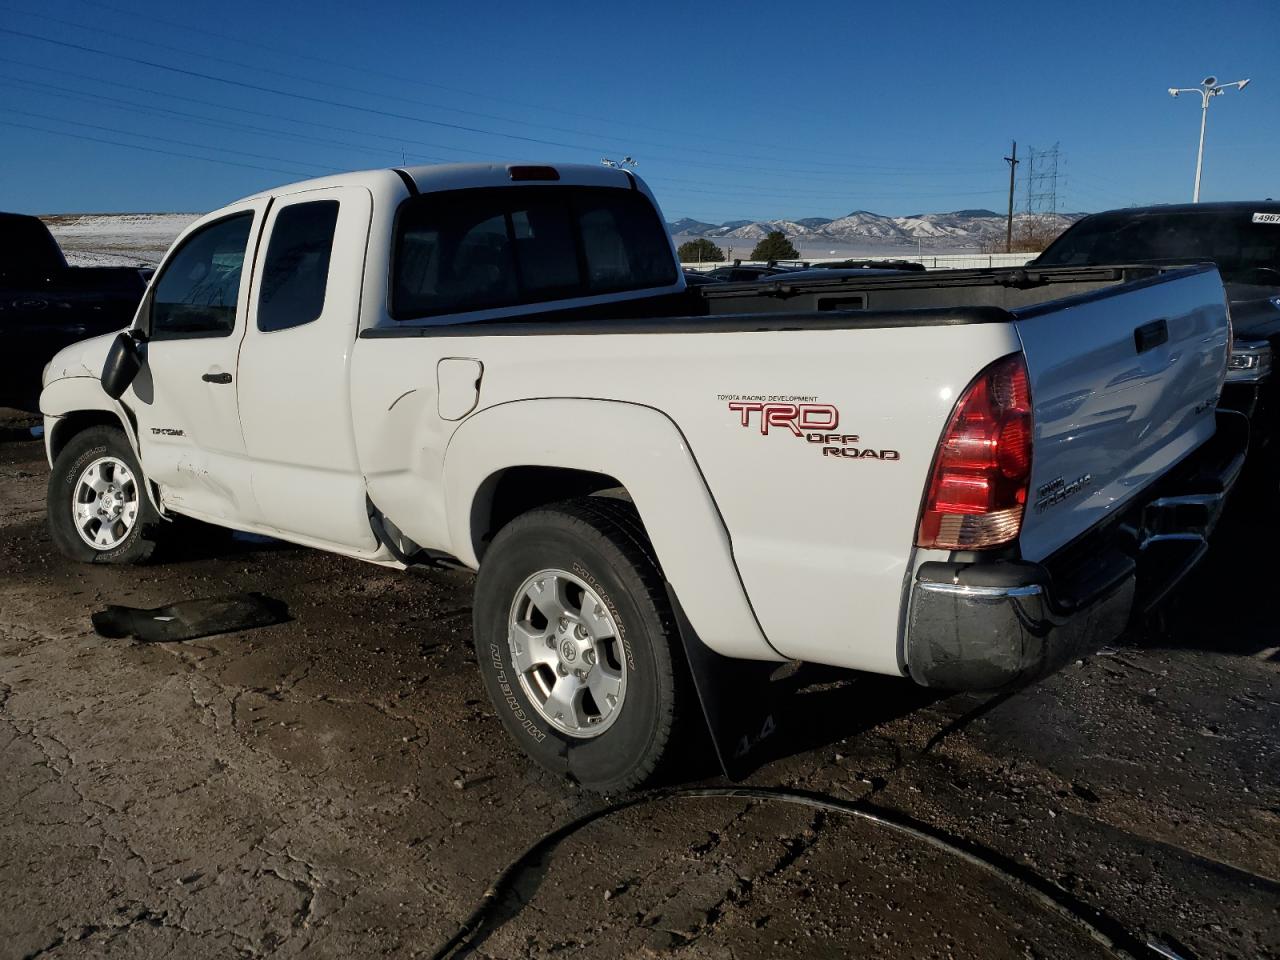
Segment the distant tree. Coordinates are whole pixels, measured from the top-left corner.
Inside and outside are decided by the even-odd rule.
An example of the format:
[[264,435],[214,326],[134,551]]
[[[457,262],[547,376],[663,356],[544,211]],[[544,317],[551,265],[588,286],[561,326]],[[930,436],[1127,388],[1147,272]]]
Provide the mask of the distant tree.
[[797,250],[787,237],[780,231],[772,231],[765,238],[758,242],[752,252],[750,259],[761,261],[770,261],[796,259],[800,256]]
[[[1019,215],[1015,216],[1011,248],[1010,253],[1042,253],[1046,248],[1065,228],[1067,224],[1064,220],[1042,216]],[[982,253],[1006,253],[1006,233],[1002,230],[999,234],[987,238],[979,245]]]
[[724,251],[708,239],[700,237],[686,242],[680,245],[677,252],[679,260],[683,263],[721,262],[725,260]]

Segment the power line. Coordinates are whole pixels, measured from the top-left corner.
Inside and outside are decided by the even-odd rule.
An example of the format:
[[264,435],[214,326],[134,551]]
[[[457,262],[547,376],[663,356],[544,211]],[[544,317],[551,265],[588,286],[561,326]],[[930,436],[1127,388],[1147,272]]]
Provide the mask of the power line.
[[[1004,191],[996,190],[932,193],[923,194],[916,192],[892,194],[866,194],[851,191],[852,196],[865,200],[907,200],[970,196],[990,196],[1001,195]],[[743,192],[732,192],[686,188],[678,188],[671,193],[689,193],[703,195],[739,198],[743,197]],[[748,195],[753,196],[787,199],[795,195],[790,193],[769,193],[765,191],[750,190]],[[662,183],[667,178],[659,177],[645,177],[647,183]],[[819,196],[836,198],[832,191],[824,191]]]
[[[211,117],[99,94],[85,94],[68,88],[0,73],[0,80],[36,88],[36,92],[52,92],[53,96],[106,104],[112,108],[137,113],[166,115],[217,128],[240,129],[273,137],[282,137],[383,156],[399,156],[400,150],[367,146],[347,140],[316,137]],[[789,188],[784,191],[771,191],[745,186],[739,192],[715,191],[725,196],[738,197],[745,193],[755,196],[794,198],[814,197],[832,198],[840,193],[847,193],[872,199],[908,199],[916,197],[986,195],[989,191],[953,192],[922,195],[916,192],[888,195],[864,195],[859,187],[847,187],[840,189],[807,190],[802,188]],[[703,181],[684,178],[658,176],[646,178],[651,182],[680,185],[663,192],[675,195],[682,193],[684,184],[723,188],[729,186],[723,182]],[[418,155],[413,159],[440,162],[452,162],[458,158]]]
[[[42,71],[120,87],[154,96],[165,97],[239,113],[245,113],[291,123],[350,133],[350,128],[292,117],[250,108],[232,107],[206,99],[192,97],[96,76],[53,68],[40,64],[0,56],[0,61]],[[480,151],[467,148],[450,146],[386,134],[361,132],[363,136],[370,136],[392,141],[397,144],[409,144],[473,155],[492,160],[498,158],[496,151]],[[750,167],[736,167],[684,159],[681,166],[706,167],[716,171],[736,173],[762,173],[772,177],[788,176],[787,171]],[[843,185],[848,183],[848,175],[836,178],[834,174],[824,173],[819,175],[804,174],[803,179],[818,180],[830,178]],[[684,180],[709,186],[724,186],[724,181],[711,182]],[[872,176],[858,174],[863,183],[877,178]],[[810,191],[815,195],[827,195],[830,190]],[[806,192],[800,188],[788,188],[800,196]],[[950,174],[961,176],[968,174]]]
[[[313,103],[470,133],[590,152],[597,155],[600,151],[598,147],[512,133],[437,120],[343,102],[188,69],[41,35],[0,27],[1,32],[171,72],[192,77]],[[224,61],[243,67],[274,73],[304,82],[329,86],[383,99],[406,100],[406,98],[358,88],[353,88],[231,61]],[[762,157],[665,144],[652,144],[661,148],[735,158],[754,159],[770,163],[778,162],[776,158]],[[889,172],[901,176],[937,176],[926,170],[911,171],[899,165],[883,167],[864,167],[869,171]],[[820,167],[837,167],[846,171],[856,165],[851,159],[839,164],[826,164],[810,161]],[[803,170],[794,167],[794,172],[811,176],[819,174],[832,175],[828,170]],[[464,113],[505,122],[514,122],[509,119],[470,111],[457,111]],[[91,28],[39,14],[26,14],[41,19],[48,19],[85,29]],[[551,128],[577,136],[601,136],[589,132]],[[704,163],[698,164],[681,156],[681,163],[723,168],[724,164]],[[170,47],[166,47],[182,53],[219,60],[206,54]],[[104,30],[100,32],[135,41],[138,39],[117,32]],[[772,169],[742,167],[738,169],[770,173],[777,172]],[[436,108],[441,106],[409,100],[409,102]],[[615,140],[621,139],[606,134],[602,139]]]
[[[154,96],[163,97],[206,106],[239,114],[246,114],[306,126],[343,132],[352,132],[349,127],[298,118],[244,107],[223,105],[207,99],[198,98],[115,80],[0,56],[0,62],[39,70],[60,76],[77,78],[95,83],[105,84]],[[479,156],[489,159],[495,158],[496,154],[491,151],[479,151],[450,146],[387,134],[362,132],[363,136],[394,141],[398,144],[410,144],[436,149],[442,149]],[[32,84],[38,81],[23,80]]]
[[[34,88],[32,92],[105,105],[112,108],[145,114],[173,117],[217,128],[243,130],[278,138],[282,137],[320,145],[335,147],[383,156],[401,156],[401,150],[359,144],[352,141],[318,137],[261,126],[211,117],[99,94],[87,94],[68,88],[0,73],[0,80],[26,88]],[[425,156],[420,159],[437,162],[455,162],[456,158]]]
[[[525,137],[512,134],[503,134],[436,121],[370,108],[363,108],[355,105],[258,85],[162,64],[147,60],[114,53],[85,45],[56,40],[51,38],[0,27],[0,32],[36,40],[71,49],[79,50],[143,65],[183,75],[212,80],[233,86],[287,97],[295,99],[383,116],[444,127],[534,142],[542,142],[577,150],[588,149],[574,145]],[[41,119],[45,119],[87,127],[139,138],[171,143],[183,146],[192,146],[202,149],[221,149],[202,144],[151,135],[133,133],[112,128],[63,120],[38,114],[26,114]],[[975,191],[926,194],[912,193],[869,195],[856,191],[848,191],[865,199],[888,199],[899,200],[947,196],[980,196],[991,195],[997,191]],[[741,191],[728,192],[721,190],[698,190],[680,186],[671,192],[676,193],[691,193],[739,198],[743,195]],[[754,189],[744,188],[753,195],[762,196],[784,197],[788,198],[799,195],[801,191],[797,188],[791,188],[785,193],[771,193]],[[230,151],[244,156],[286,163],[298,163],[299,161],[242,151]],[[829,196],[832,191],[825,190],[813,192],[822,196]],[[303,163],[306,165],[329,169],[319,164]],[[135,104],[131,109],[146,109]],[[229,121],[212,121],[225,125]],[[763,171],[776,175],[776,170]],[[403,139],[380,135],[387,139]],[[677,178],[668,178],[672,182],[679,182]],[[721,186],[718,182],[708,186]],[[197,122],[205,122],[209,118],[205,118]],[[741,168],[749,171],[757,168]],[[207,159],[199,156],[193,159]],[[232,109],[224,106],[219,109]],[[22,115],[24,111],[15,111]],[[685,181],[697,183],[701,181]],[[284,171],[291,173],[295,171]]]
[[211,145],[147,134],[140,134],[125,130],[26,111],[11,107],[3,106],[0,111],[17,115],[128,136],[182,146],[213,150],[223,153],[229,153],[252,158],[314,167],[327,172],[343,172],[342,168],[334,167],[286,158],[260,154],[232,149],[221,145]]
[[571,149],[599,152],[599,148],[490,130],[420,117],[322,98],[173,66],[80,44],[4,27],[0,27],[0,33],[38,41],[66,48],[94,54],[195,78],[207,80],[257,92],[282,96],[297,100],[395,119],[461,131]]
[[[282,157],[235,150],[207,144],[137,132],[11,108],[0,108],[9,113],[141,139],[164,143],[232,153],[253,158],[285,163],[298,163],[337,173],[340,168]],[[908,194],[868,194],[857,191],[848,191],[860,201],[881,200],[919,200],[937,197],[966,196],[987,196],[1000,191],[977,191],[922,194],[915,192]],[[675,196],[686,194],[717,196],[739,199],[744,195],[742,191],[704,190],[678,186],[669,190],[669,195]],[[791,200],[797,198],[794,192],[779,193],[757,190],[748,190],[750,196],[774,199]],[[837,194],[832,191],[819,191],[815,195],[834,200]],[[666,183],[670,178],[652,177],[649,182]],[[225,126],[246,126],[214,120],[215,124]],[[313,176],[299,171],[281,171],[296,175]],[[155,110],[151,108],[133,106],[126,109]],[[351,144],[339,142],[340,147],[349,148]],[[196,118],[196,122],[208,122],[203,118]],[[256,169],[274,169],[272,168],[252,167]],[[116,98],[100,98],[111,101]],[[194,116],[187,114],[178,114],[184,116]]]
[[202,156],[110,140],[93,136],[61,131],[33,125],[0,119],[0,125],[34,131],[81,140],[170,156],[186,158],[224,165],[285,174],[292,176],[310,176],[301,171],[255,165],[234,161]]
[[[192,56],[233,67],[364,96],[370,96],[478,118],[544,129],[576,136],[593,136],[625,142],[636,142],[645,145],[676,149],[687,149],[715,155],[727,155],[722,152],[676,147],[670,144],[647,143],[611,135],[601,135],[586,131],[533,122],[517,118],[480,112],[406,97],[390,92],[346,85],[219,56],[206,52],[153,41],[130,34],[38,13],[0,6],[20,15],[123,40],[131,44],[142,44],[188,57]],[[770,160],[774,158],[755,158]]]
[[[498,97],[447,85],[413,76],[336,62],[331,59],[284,49],[240,36],[210,30],[203,25],[197,26],[159,18],[148,13],[145,17],[146,22],[166,25],[185,32],[197,34],[202,38],[215,37],[275,54],[318,63],[329,69],[335,66],[353,72],[436,89],[504,104],[525,107],[592,121],[625,126],[629,129],[644,129],[681,136],[689,136],[687,132],[609,117],[566,111],[561,108],[519,100],[509,97]],[[789,153],[793,149],[782,145],[719,137],[700,131],[696,135],[703,139],[713,139],[727,143]],[[85,6],[98,8],[139,18],[139,12],[92,0],[78,0]],[[843,154],[819,154],[839,159],[831,165],[845,170],[853,158]],[[265,68],[243,64],[236,64],[283,76],[294,76]],[[645,143],[627,138],[613,137],[629,143]],[[971,164],[973,171],[982,169],[983,164]],[[565,132],[575,132],[590,135],[582,131],[569,131],[559,128],[547,127]],[[40,14],[26,13],[30,16],[51,19]],[[524,120],[510,120],[519,123],[536,126]],[[164,46],[152,41],[139,41],[158,46]],[[199,53],[209,59],[219,59],[204,53]],[[454,110],[458,109],[441,105],[441,109]],[[718,153],[724,156],[737,156],[737,154]],[[312,82],[322,82],[307,78],[299,78]],[[926,172],[927,166],[920,166],[921,172]],[[98,27],[81,27],[97,31]],[[367,91],[383,97],[381,92]],[[774,158],[759,158],[772,162]],[[674,147],[683,150],[692,148]]]

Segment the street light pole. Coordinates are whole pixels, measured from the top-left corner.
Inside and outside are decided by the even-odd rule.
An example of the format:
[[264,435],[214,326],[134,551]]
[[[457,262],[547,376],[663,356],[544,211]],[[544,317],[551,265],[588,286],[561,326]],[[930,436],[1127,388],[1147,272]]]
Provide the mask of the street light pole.
[[1202,114],[1197,155],[1196,172],[1193,193],[1193,203],[1199,203],[1203,163],[1204,144],[1207,121],[1207,111],[1210,95],[1208,91],[1202,91]]
[[1247,79],[1226,83],[1218,83],[1216,77],[1210,76],[1204,79],[1199,87],[1191,88],[1168,88],[1170,96],[1177,98],[1182,93],[1199,93],[1202,100],[1202,112],[1193,196],[1193,203],[1199,202],[1203,163],[1205,135],[1207,122],[1207,111],[1210,99],[1223,94],[1227,88],[1234,87],[1242,91],[1251,80]]

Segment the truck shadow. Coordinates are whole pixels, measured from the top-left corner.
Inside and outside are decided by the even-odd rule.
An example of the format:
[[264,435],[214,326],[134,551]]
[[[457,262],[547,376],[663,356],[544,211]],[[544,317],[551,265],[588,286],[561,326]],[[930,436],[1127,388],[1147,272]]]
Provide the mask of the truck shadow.
[[[771,764],[834,745],[946,699],[950,694],[921,687],[903,678],[877,675],[806,663],[783,666],[768,686],[769,710],[774,731],[753,747],[743,761],[745,772],[754,773]],[[685,771],[685,779],[714,779],[724,776],[708,737],[705,747]]]
[[180,530],[175,531],[175,536],[165,544],[163,562],[167,564],[186,563],[214,560],[233,560],[239,557],[256,554],[298,552],[307,549],[287,542],[260,535],[238,532],[179,517]]
[[1273,498],[1235,497],[1211,541],[1210,551],[1204,562],[1182,583],[1168,607],[1136,640],[1137,645],[1148,648],[1173,649],[1194,649],[1240,656],[1264,656],[1267,660],[1280,661],[1280,632],[1276,625],[1280,610],[1268,564],[1262,562],[1259,534],[1280,529],[1280,512]]

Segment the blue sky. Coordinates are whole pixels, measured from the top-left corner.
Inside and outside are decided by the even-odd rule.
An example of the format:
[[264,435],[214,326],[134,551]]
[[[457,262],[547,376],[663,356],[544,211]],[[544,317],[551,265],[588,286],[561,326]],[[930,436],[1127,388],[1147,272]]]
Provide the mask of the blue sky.
[[630,154],[658,195],[667,217],[710,220],[843,215],[858,208],[893,215],[982,207],[1005,208],[1008,146],[1061,146],[1059,210],[1085,210],[1190,199],[1199,116],[1198,98],[1170,99],[1165,88],[1193,85],[1206,75],[1254,81],[1211,105],[1202,200],[1280,196],[1280,2],[1142,3],[851,2],[761,3],[380,3],[112,0],[0,1],[0,208],[25,212],[204,211],[272,185],[339,170],[445,160],[596,161]]

